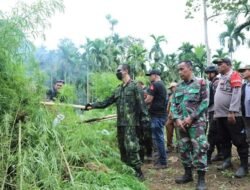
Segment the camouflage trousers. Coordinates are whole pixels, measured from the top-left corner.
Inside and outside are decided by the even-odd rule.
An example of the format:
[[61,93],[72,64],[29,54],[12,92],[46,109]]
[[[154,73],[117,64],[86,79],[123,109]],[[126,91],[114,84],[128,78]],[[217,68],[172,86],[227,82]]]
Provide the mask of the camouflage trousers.
[[144,162],[144,159],[145,153],[147,157],[151,157],[152,155],[153,144],[152,139],[152,132],[150,127],[138,126],[137,125],[136,130],[137,136],[139,140],[140,149],[139,153],[141,161]]
[[205,132],[205,126],[200,126],[198,127],[194,127],[186,128],[187,132],[184,132],[178,129],[180,133],[179,147],[181,160],[184,167],[193,167],[200,171],[206,171],[207,169],[207,151],[208,147],[207,138]]
[[140,149],[139,140],[136,133],[136,127],[134,126],[118,126],[117,128],[117,132],[118,144],[120,152],[121,160],[126,164],[129,166],[133,167],[134,169],[140,167],[142,163],[140,159],[139,152]]

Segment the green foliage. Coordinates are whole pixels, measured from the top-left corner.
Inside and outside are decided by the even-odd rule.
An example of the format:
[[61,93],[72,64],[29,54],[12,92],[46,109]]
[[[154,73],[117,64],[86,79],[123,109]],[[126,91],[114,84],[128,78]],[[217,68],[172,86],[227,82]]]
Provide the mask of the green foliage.
[[137,44],[133,44],[129,47],[128,52],[127,61],[131,68],[132,78],[135,78],[135,76],[141,75],[141,76],[145,74],[146,68],[145,62],[147,61],[146,59],[147,51],[143,46],[143,44],[141,43],[135,43]]
[[[237,1],[231,0],[202,0],[204,1],[196,0],[186,0],[186,8],[187,18],[193,18],[195,13],[200,11],[202,6],[207,6],[203,8],[205,8],[209,14],[206,19],[208,20],[217,17],[223,17],[224,21],[224,15],[227,15],[227,21],[224,23],[227,27],[227,31],[220,34],[220,41],[224,47],[225,42],[225,38],[228,38],[227,42],[227,46],[229,50],[229,54],[235,51],[235,47],[239,45],[243,45],[246,39],[245,35],[248,30],[249,32],[250,24],[250,4],[248,0]],[[249,41],[250,39],[248,39],[248,43]]]
[[76,91],[75,86],[67,84],[66,83],[63,87],[63,88],[60,89],[60,93],[58,98],[60,101],[60,99],[64,100],[65,103],[71,103],[71,104],[76,102],[77,98],[76,95]]
[[213,55],[212,58],[215,59],[219,59],[223,58],[228,57],[229,54],[228,53],[223,51],[223,48],[219,49],[217,49],[216,52],[217,53]]
[[121,82],[116,77],[115,73],[93,73],[91,76],[91,91],[94,98],[94,99],[98,98],[99,102],[100,101],[110,96],[114,90]]
[[173,53],[174,54],[167,54],[165,57],[163,65],[164,64],[166,68],[166,71],[163,72],[161,76],[164,81],[166,81],[167,84],[169,84],[174,81],[179,81],[179,75],[177,74],[178,72],[178,64],[179,60],[178,59],[177,54]]
[[232,65],[233,63],[233,69],[237,71],[238,70],[240,69],[241,65],[242,62],[240,61],[233,60]]
[[194,56],[192,60],[193,60],[194,64],[195,72],[197,76],[203,77],[204,72],[206,67],[206,55],[205,46],[201,44],[201,45],[195,47],[194,50]]
[[236,47],[242,44],[244,44],[244,42],[246,38],[244,34],[245,33],[237,33],[237,35],[234,33],[236,25],[236,23],[232,21],[225,21],[225,25],[227,26],[227,31],[224,32],[220,34],[219,38],[221,43],[223,46],[227,45],[228,51],[231,55],[235,51]]
[[162,61],[164,58],[164,54],[162,49],[160,45],[161,42],[166,42],[167,44],[167,41],[165,37],[166,36],[160,35],[162,36],[156,36],[152,34],[152,35],[149,36],[152,37],[154,41],[154,44],[151,49],[149,53],[149,59],[153,60],[154,62],[152,66],[154,68],[162,69],[162,64],[161,66]]

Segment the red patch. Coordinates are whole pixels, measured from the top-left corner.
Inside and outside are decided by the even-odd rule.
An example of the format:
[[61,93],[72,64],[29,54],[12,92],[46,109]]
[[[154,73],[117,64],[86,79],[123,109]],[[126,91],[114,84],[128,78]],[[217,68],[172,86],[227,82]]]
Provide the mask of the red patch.
[[206,84],[205,80],[201,79],[200,81],[200,85],[205,85]]
[[152,84],[150,87],[150,90],[154,91],[152,90],[154,90],[154,86]]
[[236,87],[241,87],[242,83],[242,80],[240,74],[237,72],[233,72],[230,79],[231,87],[235,88]]

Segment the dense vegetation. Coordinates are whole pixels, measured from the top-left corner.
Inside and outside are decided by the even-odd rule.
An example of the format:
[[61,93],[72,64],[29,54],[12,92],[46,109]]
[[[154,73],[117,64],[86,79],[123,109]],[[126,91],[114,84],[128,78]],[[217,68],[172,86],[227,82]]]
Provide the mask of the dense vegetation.
[[[125,186],[129,189],[145,189],[145,186],[136,180],[133,176],[133,171],[129,168],[121,163],[117,152],[115,136],[115,121],[108,121],[101,124],[92,125],[81,123],[82,113],[76,114],[75,110],[68,108],[59,108],[48,109],[38,103],[44,98],[45,91],[44,84],[44,76],[41,72],[33,53],[34,48],[32,44],[28,39],[30,35],[41,35],[40,31],[40,27],[46,26],[47,20],[44,18],[54,14],[56,10],[64,10],[60,1],[47,1],[43,0],[29,6],[22,4],[18,5],[11,15],[3,14],[0,21],[0,74],[0,80],[2,84],[0,91],[0,118],[1,122],[0,139],[0,189],[87,189],[120,189]],[[62,95],[66,97],[68,102],[74,102],[74,87],[68,85],[62,90]],[[64,114],[65,118],[62,123],[55,126],[52,125],[54,118],[59,113]],[[84,113],[84,119],[91,117],[87,115],[98,115],[98,113]],[[39,20],[39,24],[30,26],[34,19]],[[108,109],[104,114],[115,112]],[[36,14],[29,14],[34,11]]]
[[[111,27],[111,34],[103,39],[87,39],[81,47],[77,47],[70,39],[62,39],[56,50],[48,50],[44,47],[35,48],[30,39],[44,36],[43,30],[49,26],[48,18],[52,16],[58,11],[63,11],[64,7],[60,0],[38,0],[33,4],[29,5],[20,3],[9,13],[0,12],[0,108],[0,190],[8,189],[146,189],[145,185],[133,177],[133,171],[122,163],[119,158],[116,141],[115,121],[111,120],[100,123],[85,124],[84,119],[115,113],[114,107],[101,111],[84,112],[58,106],[50,109],[40,105],[40,101],[44,99],[45,90],[53,84],[54,80],[59,79],[65,80],[66,84],[61,93],[66,99],[67,103],[84,103],[102,99],[109,95],[118,83],[113,74],[117,66],[122,63],[129,63],[132,68],[134,78],[146,81],[144,75],[148,68],[157,68],[163,71],[163,80],[168,83],[174,80],[178,80],[176,63],[183,59],[190,59],[194,62],[196,75],[203,76],[207,58],[205,46],[201,44],[197,46],[184,42],[175,53],[165,53],[160,44],[167,42],[167,37],[151,35],[154,44],[151,49],[146,49],[142,39],[137,39],[131,36],[121,37],[115,31],[115,26],[119,22],[108,14],[106,18]],[[229,38],[236,41],[240,46],[239,39],[243,39],[240,33],[246,32],[249,27],[249,2],[241,1],[239,14],[245,14],[246,22],[237,24],[237,14],[229,21],[236,24],[231,26],[228,20],[228,27],[233,35]],[[214,57],[222,57],[232,53],[232,47],[227,50],[219,49]],[[63,114],[66,118],[60,123],[55,126],[55,118],[58,114]],[[230,12],[236,10],[234,2],[231,7],[227,3],[223,9]],[[224,40],[229,35],[221,34],[222,45],[230,44]],[[189,7],[195,6],[195,1],[189,1]],[[216,5],[213,9],[222,9]],[[241,65],[236,60],[236,66]],[[211,1],[212,4],[219,1]],[[105,80],[106,86],[102,85]]]

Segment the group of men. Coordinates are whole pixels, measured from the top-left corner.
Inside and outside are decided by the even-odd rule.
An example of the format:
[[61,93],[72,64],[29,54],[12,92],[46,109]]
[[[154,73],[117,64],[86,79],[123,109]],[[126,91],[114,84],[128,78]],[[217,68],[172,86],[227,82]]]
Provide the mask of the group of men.
[[[151,157],[154,149],[157,153],[157,157],[154,163],[156,169],[163,169],[167,167],[167,151],[165,147],[164,130],[166,123],[168,140],[167,146],[171,148],[174,128],[178,133],[178,150],[180,154],[180,158],[185,171],[183,175],[174,179],[177,184],[187,183],[193,180],[192,171],[196,168],[198,176],[196,190],[206,190],[205,176],[208,165],[217,160],[223,160],[223,164],[217,168],[224,171],[232,166],[231,157],[232,144],[236,146],[238,154],[240,158],[240,166],[234,175],[239,178],[247,176],[248,170],[248,166],[250,155],[249,149],[250,141],[250,65],[233,72],[231,60],[227,58],[213,60],[213,63],[217,66],[210,66],[205,69],[209,83],[204,79],[195,77],[193,73],[193,66],[191,61],[181,61],[178,65],[178,71],[182,81],[178,83],[170,83],[171,96],[169,98],[164,84],[160,77],[161,73],[157,70],[151,70],[148,74],[150,81],[150,86],[146,90],[143,84],[132,80],[130,76],[130,68],[128,64],[119,65],[116,72],[116,77],[123,82],[115,89],[110,97],[101,102],[88,103],[84,106],[86,110],[101,108],[105,108],[116,102],[117,110],[117,137],[121,160],[126,164],[134,169],[137,177],[140,179],[144,179],[141,167],[144,160],[144,147],[146,151],[147,158]],[[212,158],[215,147],[217,148],[217,155]],[[209,121],[207,126],[207,117]]]
[[[205,72],[210,82],[207,89],[207,82],[203,79],[198,79],[193,76],[192,71],[192,63],[188,61],[181,62],[178,67],[180,76],[183,81],[178,84],[172,99],[171,109],[173,116],[173,120],[180,133],[179,147],[181,160],[185,170],[184,175],[177,178],[175,183],[186,183],[193,181],[192,170],[196,168],[198,175],[198,181],[196,189],[202,190],[207,189],[205,181],[205,175],[208,165],[217,160],[223,160],[222,165],[218,167],[218,170],[224,170],[232,167],[231,156],[232,144],[236,146],[240,161],[240,165],[235,174],[235,177],[240,178],[244,177],[248,174],[248,170],[250,139],[250,90],[250,66],[245,66],[237,71],[233,71],[231,59],[223,58],[212,61],[217,66],[211,66],[207,67]],[[207,129],[206,120],[207,115],[209,120],[208,131],[208,141],[207,143],[206,134]],[[212,159],[211,157],[216,145],[218,154]]]
[[[153,146],[157,153],[157,157],[154,161],[155,169],[163,169],[167,167],[167,152],[165,148],[164,132],[165,124],[167,120],[167,107],[168,97],[166,88],[160,76],[160,72],[156,70],[151,70],[148,74],[151,83],[145,94],[137,83],[130,78],[130,72],[129,65],[123,64],[118,67],[116,75],[119,80],[122,80],[122,84],[118,86],[111,96],[102,102],[89,103],[85,105],[87,110],[95,108],[104,108],[116,102],[117,110],[117,134],[120,153],[122,161],[134,169],[138,178],[143,179],[144,177],[141,169],[142,161],[140,154],[140,135],[137,134],[138,128],[147,129],[151,129]],[[208,105],[208,90],[206,81],[198,79],[193,76],[191,61],[182,61],[178,66],[179,74],[183,81],[178,86],[174,85],[176,88],[175,93],[173,88],[173,93],[170,100],[171,104],[168,111],[171,113],[171,118],[178,130],[180,135],[179,146],[181,157],[185,170],[185,174],[176,179],[176,183],[185,183],[193,180],[192,175],[192,168],[195,167],[198,169],[198,180],[197,189],[205,189],[205,172],[207,168],[207,154],[208,144],[206,140],[206,119],[205,115]]]
[[[240,158],[240,166],[236,172],[235,177],[241,178],[246,176],[248,172],[248,164],[250,160],[249,151],[248,151],[250,139],[249,131],[250,125],[249,121],[250,119],[250,99],[249,95],[250,69],[250,65],[239,69],[238,72],[234,71],[233,72],[231,60],[227,58],[214,60],[213,62],[218,67],[211,66],[206,69],[206,72],[210,81],[210,92],[208,112],[209,118],[209,122],[208,141],[210,145],[207,152],[208,164],[211,164],[213,160],[223,160],[223,164],[217,168],[220,170],[224,170],[232,167],[231,156],[232,158],[231,148],[232,150],[232,144],[236,146],[238,154]],[[217,155],[212,159],[211,157],[216,145],[217,149]]]
[[158,156],[155,162],[155,168],[159,169],[167,167],[167,161],[164,137],[164,127],[167,117],[166,111],[167,99],[167,92],[164,84],[161,80],[159,71],[153,70],[147,74],[150,78],[151,84],[147,90],[143,89],[143,84],[132,80],[130,76],[130,67],[126,64],[118,66],[116,73],[117,78],[123,82],[115,89],[115,90],[110,97],[101,102],[89,103],[84,106],[88,110],[95,108],[104,108],[116,102],[117,110],[117,132],[118,144],[120,152],[121,160],[129,166],[130,166],[136,171],[136,176],[140,179],[145,179],[141,169],[142,162],[144,161],[144,148],[146,149],[146,154],[147,158],[152,157],[153,149],[157,150]]

